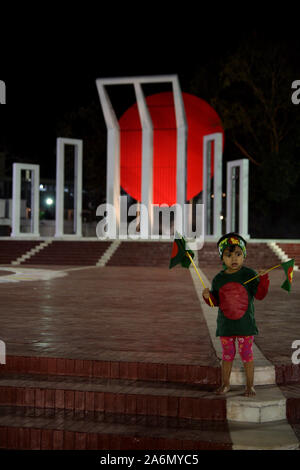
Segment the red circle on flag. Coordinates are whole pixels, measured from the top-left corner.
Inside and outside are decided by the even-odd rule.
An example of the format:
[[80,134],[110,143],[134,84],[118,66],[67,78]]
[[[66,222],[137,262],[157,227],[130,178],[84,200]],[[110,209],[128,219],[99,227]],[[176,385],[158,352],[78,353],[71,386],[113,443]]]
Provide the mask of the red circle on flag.
[[178,251],[178,246],[176,242],[174,240],[173,244],[171,256],[171,258],[173,258],[177,255],[179,250]]
[[[153,124],[153,203],[172,205],[176,203],[176,160],[177,138],[176,121],[173,96],[173,92],[165,92],[149,96],[146,100]],[[203,136],[216,133],[222,133],[224,142],[224,133],[220,118],[214,109],[205,101],[193,95],[186,93],[182,93],[188,128],[187,151],[187,201],[201,192],[203,188]],[[142,133],[137,104],[133,104],[121,117],[119,121],[121,133],[121,187],[137,201],[141,201]],[[214,169],[212,161],[212,176]]]

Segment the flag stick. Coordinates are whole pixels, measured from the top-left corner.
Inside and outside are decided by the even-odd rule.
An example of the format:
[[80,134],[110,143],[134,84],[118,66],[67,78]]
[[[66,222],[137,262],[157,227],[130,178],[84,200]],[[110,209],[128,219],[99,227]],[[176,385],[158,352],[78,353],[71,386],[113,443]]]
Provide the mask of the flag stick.
[[[261,275],[259,274],[255,276],[243,283],[244,285],[255,279]],[[266,271],[265,271],[264,275],[265,274],[276,268],[281,266],[281,264],[277,265],[271,268]]]
[[[206,287],[202,279],[194,262],[191,256],[187,251],[186,254],[189,258],[194,267],[197,274],[204,288],[206,288]],[[209,301],[212,308],[214,306],[210,297],[209,296]]]

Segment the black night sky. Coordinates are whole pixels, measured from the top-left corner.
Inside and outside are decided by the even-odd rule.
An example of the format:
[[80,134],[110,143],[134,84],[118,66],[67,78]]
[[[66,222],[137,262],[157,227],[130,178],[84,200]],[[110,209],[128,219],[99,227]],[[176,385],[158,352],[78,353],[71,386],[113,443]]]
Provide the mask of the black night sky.
[[[254,48],[264,50],[266,44],[283,49],[285,63],[289,64],[285,80],[277,84],[281,100],[286,99],[285,117],[291,124],[291,128],[300,111],[291,101],[291,82],[300,78],[300,35],[280,37],[277,28],[272,32],[253,27],[247,29],[244,24],[234,29],[224,26],[213,32],[211,28],[200,29],[195,17],[189,28],[184,15],[182,23],[172,18],[157,23],[143,24],[140,17],[129,23],[124,21],[120,12],[116,22],[112,13],[96,17],[95,11],[86,12],[80,21],[59,21],[59,11],[47,25],[37,22],[31,30],[24,28],[24,33],[13,30],[2,32],[2,45],[0,69],[0,79],[6,83],[6,106],[0,106],[0,151],[6,155],[6,175],[10,174],[12,161],[23,161],[41,164],[41,178],[55,178],[55,166],[56,136],[85,138],[84,125],[78,125],[77,115],[80,109],[91,110],[89,120],[94,119],[93,128],[98,128],[103,135],[106,131],[95,82],[96,78],[105,77],[167,74],[178,74],[183,92],[194,92],[196,82],[200,83],[195,94],[212,104],[215,83],[220,83],[222,70],[241,45],[245,43]],[[296,190],[300,181],[300,167],[289,161],[285,167],[293,174],[297,171],[297,177],[285,197],[274,197],[271,181],[264,193],[255,190],[250,199],[250,224],[252,235],[258,238],[263,237],[299,238],[299,220],[300,210]],[[234,144],[238,131],[231,134],[231,122],[228,118],[229,131],[224,127],[228,144],[224,154],[224,160],[245,158],[245,154],[239,152]],[[293,152],[294,158],[299,160],[300,146],[298,134],[293,140],[293,129],[284,152]],[[131,104],[121,95],[116,94],[115,100],[121,113]],[[242,149],[252,155],[251,144],[247,145],[247,133],[241,135]],[[241,102],[252,105],[252,97],[241,88]],[[286,213],[272,233],[271,227],[274,216],[278,222],[278,213]],[[267,180],[268,169],[262,164],[259,178]],[[231,96],[226,94],[227,110],[231,108]],[[238,89],[237,85],[232,106],[238,103]],[[86,138],[93,140],[92,130],[88,128]],[[274,182],[275,191],[281,192],[277,178]],[[259,86],[263,87],[263,76],[256,79]],[[220,109],[216,109],[222,120],[227,119]],[[253,164],[253,178],[256,178],[257,165]],[[257,123],[263,116],[250,116]],[[60,135],[68,128],[70,135]],[[76,130],[84,135],[72,135]],[[276,157],[269,164],[273,168]],[[263,226],[261,222],[267,218],[268,222]],[[286,65],[278,63],[278,68]],[[263,198],[266,204],[260,204]],[[289,173],[286,177],[290,182]]]

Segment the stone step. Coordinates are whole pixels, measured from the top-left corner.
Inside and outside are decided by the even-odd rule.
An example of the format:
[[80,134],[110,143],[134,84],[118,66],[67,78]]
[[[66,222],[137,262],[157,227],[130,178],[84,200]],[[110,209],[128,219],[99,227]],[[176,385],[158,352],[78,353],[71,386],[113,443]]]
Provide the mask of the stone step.
[[223,422],[198,421],[165,417],[109,414],[100,412],[89,412],[69,410],[41,409],[36,409],[25,407],[8,407],[0,406],[0,449],[72,450],[160,450],[230,450],[232,446],[227,424]]
[[227,408],[227,420],[237,422],[253,422],[260,423],[272,421],[286,420],[286,399],[285,397],[277,386],[255,386],[256,396],[252,397],[244,397],[240,387],[232,387],[231,391],[227,394],[226,400]]
[[89,379],[80,377],[52,376],[44,376],[31,374],[23,375],[15,375],[10,374],[1,376],[0,395],[0,406],[29,406],[33,408],[42,408],[69,409],[85,411],[99,411],[107,413],[119,413],[139,415],[165,416],[198,420],[221,421],[226,421],[226,397],[213,394],[213,388],[193,385],[126,380],[110,379]]
[[229,423],[229,430],[231,439],[233,443],[232,450],[300,450],[299,440],[294,429],[289,425],[287,421],[283,420],[284,421],[267,422],[262,424],[260,423],[241,423],[237,422],[233,423]]

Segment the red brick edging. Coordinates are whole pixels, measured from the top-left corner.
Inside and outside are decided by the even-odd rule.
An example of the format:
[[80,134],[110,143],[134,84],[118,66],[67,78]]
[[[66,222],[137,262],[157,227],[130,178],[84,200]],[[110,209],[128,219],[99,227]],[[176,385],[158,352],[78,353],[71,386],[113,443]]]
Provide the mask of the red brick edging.
[[10,356],[6,356],[6,365],[0,365],[0,373],[24,373],[74,376],[104,378],[126,379],[139,380],[152,380],[166,382],[170,382],[193,383],[207,385],[219,385],[221,380],[221,369],[218,367],[178,364],[135,362],[88,360],[64,358],[42,357]]

